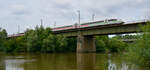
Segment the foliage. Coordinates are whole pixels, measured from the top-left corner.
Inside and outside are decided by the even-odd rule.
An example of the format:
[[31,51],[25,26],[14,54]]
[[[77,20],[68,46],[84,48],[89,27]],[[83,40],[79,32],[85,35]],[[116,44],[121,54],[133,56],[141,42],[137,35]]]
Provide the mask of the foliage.
[[[6,31],[1,29],[0,34],[0,51],[11,52],[40,52],[44,53],[51,52],[74,52],[76,51],[77,41],[75,37],[71,38],[67,38],[60,35],[54,35],[51,29],[52,28],[45,28],[42,26],[36,26],[34,30],[32,29],[28,29],[23,33],[25,33],[24,36],[18,37],[8,38],[6,41],[7,36],[7,32]],[[94,37],[96,38],[96,51],[99,52],[109,52],[107,51],[114,52],[118,52],[123,50],[125,46],[125,44],[117,38],[109,38],[108,35],[104,35],[106,36],[98,36]]]
[[58,35],[54,35],[51,30],[51,28],[45,28],[42,26],[36,26],[35,30],[29,29],[28,28],[25,32],[25,35],[20,37],[16,37],[10,38],[6,40],[7,36],[5,36],[6,33],[6,35],[8,34],[4,31],[6,30],[1,30],[0,35],[0,51],[11,52],[45,52],[43,53],[48,52],[75,52],[76,50],[76,38],[66,38],[62,36]]
[[1,29],[0,27],[0,51],[4,50],[4,43],[7,37],[7,33],[5,29]]
[[116,37],[110,38],[107,36],[97,36],[96,39],[96,48],[97,52],[119,52],[124,51],[127,46],[127,44],[121,41],[120,38]]
[[53,34],[50,28],[48,28],[44,29],[43,26],[38,27],[38,26],[34,29],[36,30],[28,30],[26,31],[24,36],[25,38],[26,46],[27,46],[26,48],[27,52],[66,52],[68,48],[65,48],[69,46],[69,43],[73,43],[72,44],[75,42],[67,42],[67,38],[63,37],[64,36],[55,35]]
[[105,52],[106,51],[106,47],[109,39],[108,36],[96,36],[96,51],[99,52]]
[[146,23],[148,24],[143,27],[140,28],[142,29],[144,33],[140,35],[137,36],[139,36],[138,39],[135,44],[130,45],[130,47],[128,49],[129,53],[128,51],[128,55],[130,58],[129,59],[136,63],[140,64],[141,65],[149,65],[150,67],[150,23]]
[[123,42],[119,39],[115,38],[111,38],[109,41],[109,43],[108,47],[111,52],[119,52],[124,51],[124,50],[127,46],[127,44]]

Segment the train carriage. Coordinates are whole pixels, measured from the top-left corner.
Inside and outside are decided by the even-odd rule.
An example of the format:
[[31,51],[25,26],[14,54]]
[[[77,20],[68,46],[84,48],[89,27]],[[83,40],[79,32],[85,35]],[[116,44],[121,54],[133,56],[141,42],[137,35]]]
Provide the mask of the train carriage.
[[120,20],[116,19],[108,19],[106,20],[98,21],[85,23],[78,25],[78,24],[67,26],[61,27],[53,28],[53,31],[68,30],[69,29],[82,28],[96,26],[103,25],[116,24],[123,24],[124,22]]

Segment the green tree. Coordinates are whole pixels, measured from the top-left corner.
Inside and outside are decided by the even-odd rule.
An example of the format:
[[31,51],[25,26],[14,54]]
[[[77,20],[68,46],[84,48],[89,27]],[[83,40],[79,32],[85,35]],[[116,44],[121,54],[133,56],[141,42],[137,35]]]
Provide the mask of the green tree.
[[111,38],[108,43],[108,44],[107,48],[112,52],[119,52],[124,51],[127,46],[128,45],[120,40],[121,39],[115,38]]
[[108,42],[109,38],[106,34],[105,36],[96,36],[96,51],[99,52],[105,52],[106,50],[106,49]]
[[0,51],[4,51],[5,47],[4,44],[6,40],[7,36],[7,33],[5,29],[0,28]]
[[146,25],[142,27],[141,26],[141,31],[142,29],[144,33],[139,35],[138,34],[138,39],[135,44],[130,45],[130,47],[128,49],[128,57],[131,57],[129,59],[132,61],[141,65],[146,65],[150,66],[150,22],[148,22],[147,25]]

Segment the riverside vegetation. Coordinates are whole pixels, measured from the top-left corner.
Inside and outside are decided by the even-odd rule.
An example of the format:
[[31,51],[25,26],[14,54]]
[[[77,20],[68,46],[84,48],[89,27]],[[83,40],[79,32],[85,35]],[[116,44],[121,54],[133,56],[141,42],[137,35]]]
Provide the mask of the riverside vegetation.
[[[0,51],[7,52],[40,52],[44,53],[53,52],[75,52],[76,50],[76,38],[66,38],[62,36],[58,35],[57,36],[53,34],[53,31],[52,33],[51,28],[45,28],[42,26],[36,26],[34,30],[32,29],[28,29],[25,31],[25,35],[20,37],[12,38],[7,38],[7,33],[5,29],[0,29]],[[96,36],[96,51],[99,52],[118,52],[123,51],[126,46],[126,43],[125,43],[114,37],[115,38],[110,38],[107,36]]]
[[146,24],[143,28],[142,26],[141,29],[143,32],[144,33],[137,34],[136,40],[137,39],[135,43],[134,44],[130,44],[128,48],[127,58],[132,61],[132,62],[143,66],[147,66],[150,67],[150,22],[148,22],[147,25]]
[[[54,35],[50,28],[45,28],[42,26],[36,26],[34,30],[32,29],[28,29],[25,31],[25,35],[20,37],[12,38],[7,38],[7,34],[6,30],[1,28],[0,31],[0,51],[3,52],[11,53],[14,52],[26,52],[30,53],[34,52],[46,53],[63,52],[75,52],[76,50],[76,38],[68,38],[58,35]],[[149,24],[141,28],[143,31],[144,32],[139,34],[133,35],[128,35],[122,36],[118,35],[114,37],[110,38],[109,37],[105,35],[106,36],[96,36],[96,51],[99,52],[120,52],[126,52],[126,54],[127,58],[131,60],[131,61],[140,65],[149,66],[150,66],[150,29],[150,24],[148,23],[146,24]],[[134,38],[138,40],[131,44],[126,43],[121,41],[122,37],[123,39],[130,38]]]

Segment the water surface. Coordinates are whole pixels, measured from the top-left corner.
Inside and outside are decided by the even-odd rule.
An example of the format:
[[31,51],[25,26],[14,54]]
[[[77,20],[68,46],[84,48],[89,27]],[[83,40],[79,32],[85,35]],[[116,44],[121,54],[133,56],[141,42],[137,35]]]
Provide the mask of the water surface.
[[126,60],[121,55],[115,54],[111,54],[87,53],[78,54],[74,53],[54,53],[56,54],[52,53],[54,54],[0,54],[0,70],[150,70],[150,69],[143,67],[141,67]]

